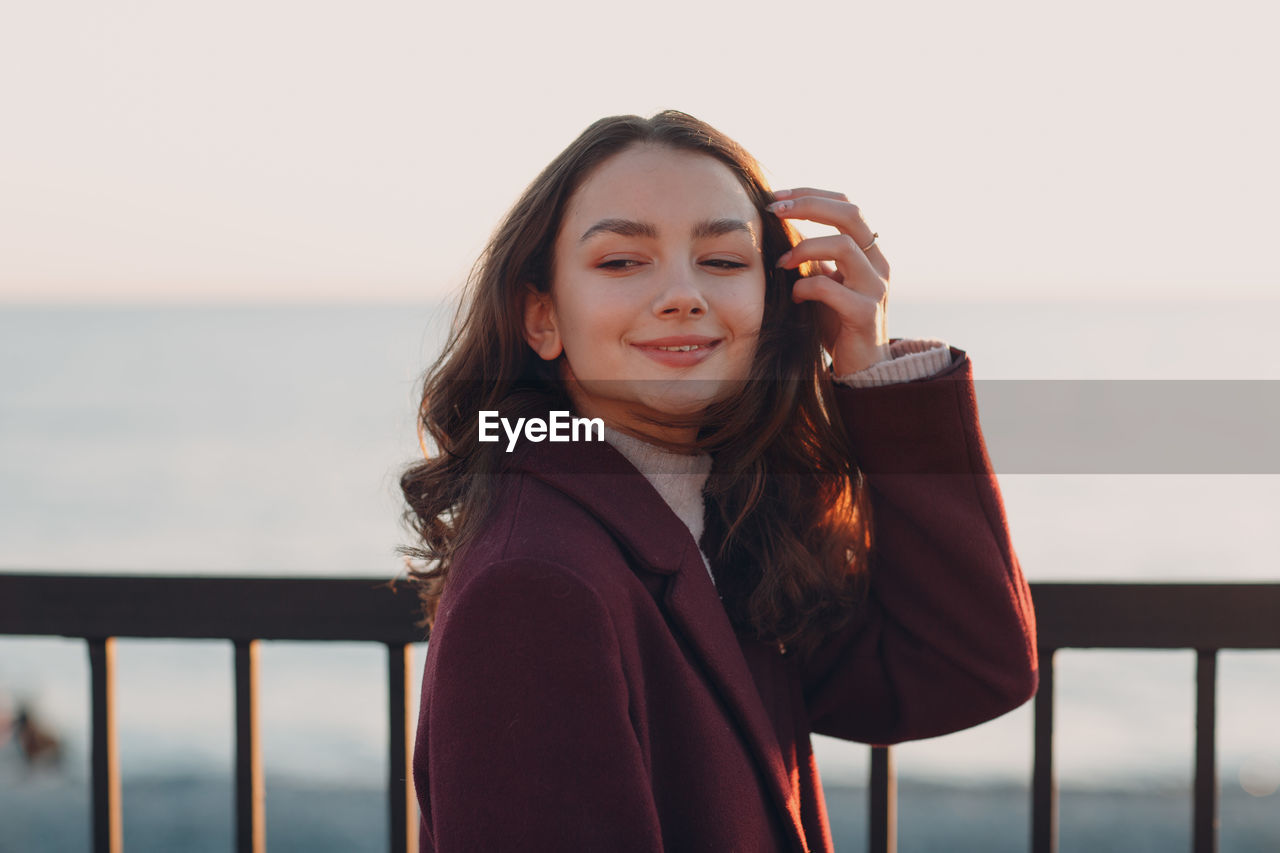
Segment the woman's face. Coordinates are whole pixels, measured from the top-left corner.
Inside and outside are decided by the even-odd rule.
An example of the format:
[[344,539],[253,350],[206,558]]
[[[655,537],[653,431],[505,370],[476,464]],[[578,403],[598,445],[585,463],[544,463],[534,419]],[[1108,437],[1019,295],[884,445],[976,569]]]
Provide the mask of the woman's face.
[[[601,417],[608,423],[653,435],[656,428],[635,418],[636,410],[652,416],[690,413],[733,392],[749,374],[764,311],[766,282],[760,217],[741,183],[727,166],[710,156],[655,144],[637,144],[598,165],[570,199],[554,245],[554,275],[549,295],[532,295],[526,305],[526,333],[530,344],[544,360],[565,355],[564,373],[578,416]],[[693,431],[658,430],[665,439],[689,440]]]

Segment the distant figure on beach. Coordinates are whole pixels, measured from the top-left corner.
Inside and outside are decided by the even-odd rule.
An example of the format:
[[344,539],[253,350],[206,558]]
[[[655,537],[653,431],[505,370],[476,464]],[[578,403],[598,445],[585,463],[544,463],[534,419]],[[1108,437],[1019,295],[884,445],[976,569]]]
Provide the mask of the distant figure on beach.
[[40,721],[31,706],[25,702],[19,704],[16,713],[10,716],[5,708],[0,708],[0,748],[12,739],[16,742],[24,761],[28,767],[45,766],[56,766],[61,763],[62,748],[60,739]]
[[[833,846],[810,734],[881,744],[937,736],[988,721],[1028,701],[1038,683],[1034,615],[982,437],[968,355],[938,340],[889,338],[886,323],[889,264],[863,213],[840,192],[810,187],[770,190],[755,159],[724,134],[685,113],[669,110],[648,118],[614,115],[591,124],[528,187],[494,233],[470,279],[450,339],[425,378],[419,428],[436,450],[401,476],[408,518],[421,542],[404,550],[412,559],[430,631],[413,765],[423,851],[829,851]],[[549,441],[545,425],[556,411],[604,421],[604,441]],[[479,440],[479,412],[515,425],[512,442]],[[790,220],[821,222],[839,233],[802,240]]]

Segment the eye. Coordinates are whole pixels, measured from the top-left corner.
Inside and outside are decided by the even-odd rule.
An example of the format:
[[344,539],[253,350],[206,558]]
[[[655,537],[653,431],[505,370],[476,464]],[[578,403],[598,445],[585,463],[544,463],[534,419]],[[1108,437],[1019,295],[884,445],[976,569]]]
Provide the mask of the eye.
[[633,259],[614,259],[600,263],[597,268],[616,270],[627,269],[634,265],[638,265],[641,263]]
[[747,264],[726,259],[714,259],[703,262],[706,265],[713,266],[719,269],[730,270],[746,268]]

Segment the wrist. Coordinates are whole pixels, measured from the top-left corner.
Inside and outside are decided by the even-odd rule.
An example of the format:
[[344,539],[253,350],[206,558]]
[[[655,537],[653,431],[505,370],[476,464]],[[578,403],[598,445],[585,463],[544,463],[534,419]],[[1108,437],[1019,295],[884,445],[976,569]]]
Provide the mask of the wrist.
[[881,362],[890,360],[892,356],[889,340],[885,339],[882,343],[875,343],[852,347],[847,350],[833,354],[832,367],[833,374],[837,376],[845,376],[862,371]]

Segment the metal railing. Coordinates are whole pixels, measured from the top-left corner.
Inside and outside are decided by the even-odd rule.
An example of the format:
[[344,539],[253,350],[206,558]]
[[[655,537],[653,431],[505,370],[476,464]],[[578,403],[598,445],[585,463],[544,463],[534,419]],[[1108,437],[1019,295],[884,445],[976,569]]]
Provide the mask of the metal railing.
[[0,635],[55,635],[84,638],[88,643],[91,675],[91,735],[92,836],[94,853],[120,853],[122,849],[121,800],[114,717],[114,639],[120,637],[229,640],[234,644],[236,849],[245,853],[261,853],[265,848],[264,789],[258,721],[258,644],[262,640],[346,641],[383,643],[388,649],[390,850],[416,852],[418,819],[410,775],[413,734],[410,730],[413,674],[411,643],[422,641],[424,631],[416,626],[417,595],[403,584],[397,589],[373,579],[194,577],[0,574]]
[[1038,583],[1031,586],[1036,611],[1041,679],[1034,703],[1034,740],[1031,850],[1035,853],[1057,853],[1057,798],[1053,745],[1054,717],[1054,655],[1060,649],[1074,648],[1195,650],[1197,655],[1195,708],[1196,712],[1193,790],[1192,850],[1196,853],[1216,853],[1218,846],[1218,787],[1216,745],[1216,667],[1218,651],[1225,649],[1280,649],[1280,583],[1211,583],[1147,584],[1125,583]]
[[[383,643],[388,648],[390,851],[412,853],[417,849],[418,816],[410,776],[413,734],[410,729],[413,671],[411,644],[423,640],[423,631],[415,626],[417,599],[412,590],[369,579],[197,577],[0,574],[0,635],[59,635],[87,640],[91,673],[93,846],[96,853],[118,853],[122,850],[121,801],[114,718],[114,638],[223,639],[234,644],[236,847],[242,853],[261,853],[265,848],[263,780],[258,723],[258,643],[262,640],[354,641]],[[1057,850],[1057,795],[1053,752],[1055,652],[1069,648],[1146,649],[1192,649],[1197,652],[1196,733],[1192,836],[1194,853],[1217,853],[1218,797],[1215,737],[1217,652],[1222,649],[1280,649],[1280,584],[1170,584],[1040,583],[1031,585],[1037,616],[1041,682],[1034,703],[1031,851],[1053,853]],[[896,851],[896,784],[891,747],[871,749],[869,847],[871,853]]]

